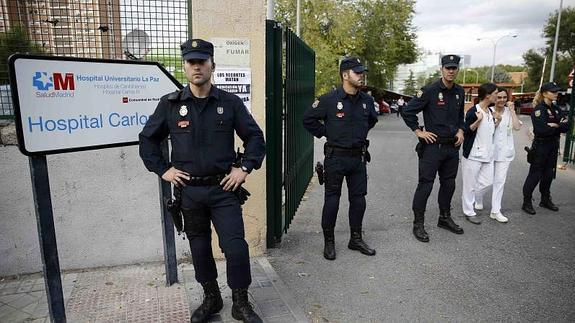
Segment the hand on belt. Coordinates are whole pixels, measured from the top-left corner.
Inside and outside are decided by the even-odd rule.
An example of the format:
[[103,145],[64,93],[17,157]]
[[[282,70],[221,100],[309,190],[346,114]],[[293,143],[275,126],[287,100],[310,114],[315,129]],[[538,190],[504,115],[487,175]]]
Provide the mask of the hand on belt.
[[191,186],[217,186],[223,179],[226,175],[227,174],[217,174],[219,175],[205,176],[190,176],[190,180],[184,180],[184,184]]

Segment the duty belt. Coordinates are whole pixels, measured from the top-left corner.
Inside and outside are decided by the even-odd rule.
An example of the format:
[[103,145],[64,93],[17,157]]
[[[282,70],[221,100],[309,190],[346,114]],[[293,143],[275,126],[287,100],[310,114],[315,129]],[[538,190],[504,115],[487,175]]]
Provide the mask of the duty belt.
[[[456,138],[452,137],[437,137],[436,141],[433,143],[436,143],[444,145],[454,145],[456,141]],[[420,139],[420,142],[423,144],[427,144],[426,140]]]
[[330,145],[326,144],[324,147],[324,155],[327,156],[353,157],[358,157],[363,156],[365,152],[365,148],[364,147],[360,148],[347,148],[337,147]]
[[558,136],[551,136],[549,137],[535,137],[534,139],[535,141],[544,142],[552,142],[557,141],[561,138]]
[[220,184],[220,183],[226,175],[227,174],[220,174],[216,175],[199,177],[201,176],[190,176],[190,180],[184,180],[184,183],[189,186],[215,186]]

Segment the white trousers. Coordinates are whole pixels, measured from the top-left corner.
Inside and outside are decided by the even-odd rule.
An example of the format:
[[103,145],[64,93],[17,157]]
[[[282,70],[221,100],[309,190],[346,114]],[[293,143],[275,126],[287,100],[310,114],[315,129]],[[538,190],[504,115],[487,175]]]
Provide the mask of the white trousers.
[[[504,187],[509,166],[511,162],[509,161],[495,161],[494,164],[493,189],[492,194],[491,213],[500,213],[501,209],[501,205]],[[479,196],[476,192],[475,202],[483,204],[483,195]]]
[[476,201],[476,197],[482,198],[489,186],[493,184],[494,168],[494,162],[481,162],[468,159],[464,157],[462,159],[462,179],[463,183],[462,188],[462,206],[464,215],[468,216],[472,216],[476,215],[473,205]]

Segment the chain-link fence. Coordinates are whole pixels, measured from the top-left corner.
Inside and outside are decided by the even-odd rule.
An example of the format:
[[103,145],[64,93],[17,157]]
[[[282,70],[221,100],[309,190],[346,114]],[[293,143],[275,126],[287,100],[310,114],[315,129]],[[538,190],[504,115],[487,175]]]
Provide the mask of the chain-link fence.
[[15,53],[22,53],[90,58],[148,60],[161,62],[169,72],[182,82],[185,80],[182,63],[179,53],[179,46],[188,36],[188,0],[0,0],[0,119],[13,118],[14,113],[11,100],[7,60],[9,56]]

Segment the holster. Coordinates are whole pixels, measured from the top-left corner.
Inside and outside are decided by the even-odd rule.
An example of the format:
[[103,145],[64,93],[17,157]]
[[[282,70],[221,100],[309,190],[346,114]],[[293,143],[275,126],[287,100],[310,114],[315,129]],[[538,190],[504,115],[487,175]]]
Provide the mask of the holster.
[[251,194],[249,191],[241,186],[239,186],[233,193],[235,194],[238,199],[240,203],[240,205],[243,205],[248,199]]
[[425,144],[420,141],[416,144],[415,150],[419,159],[421,159],[423,155],[423,152],[425,148]]
[[318,178],[318,181],[320,185],[323,185],[324,181],[324,168],[322,163],[321,162],[317,162],[316,167],[315,165],[315,170],[317,174]]
[[168,211],[172,218],[175,227],[179,236],[184,229],[184,224],[182,211],[181,206],[181,188],[175,185],[174,190],[174,199],[168,197],[164,197],[164,202]]
[[210,222],[211,214],[209,208],[205,208],[191,209],[182,209],[182,212],[184,220],[184,229],[189,238],[203,236],[211,236],[211,226]]
[[368,139],[365,140],[365,146],[364,144],[363,151],[364,159],[368,164],[371,160],[371,156],[368,149],[370,143]]
[[525,146],[524,148],[527,153],[527,162],[530,164],[534,164],[535,162],[536,154],[535,152],[536,146],[535,142],[533,142],[531,147]]

